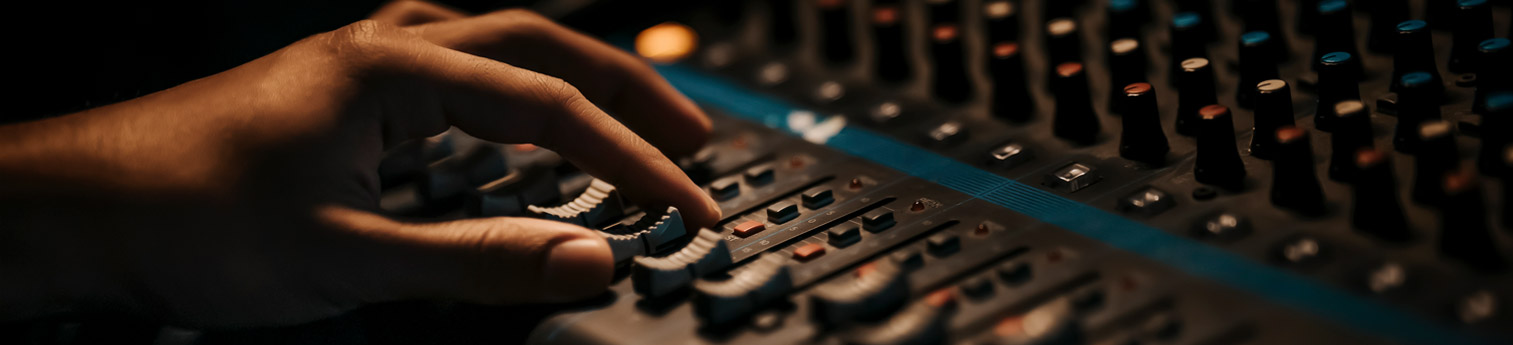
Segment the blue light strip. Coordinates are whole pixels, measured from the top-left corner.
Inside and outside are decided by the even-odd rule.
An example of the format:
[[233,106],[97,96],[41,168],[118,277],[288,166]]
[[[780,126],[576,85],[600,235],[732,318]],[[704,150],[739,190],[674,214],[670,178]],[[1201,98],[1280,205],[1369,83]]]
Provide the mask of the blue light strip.
[[[968,165],[866,129],[846,127],[826,142],[828,146],[990,202],[1175,267],[1194,275],[1220,282],[1374,335],[1406,343],[1425,344],[1495,344],[1492,340],[1452,330],[1413,314],[1339,290],[1312,279],[1259,263],[1238,255],[1137,222]],[[788,113],[800,108],[778,99],[751,91],[731,82],[679,65],[657,66],[658,71],[678,89],[700,104],[722,110],[734,116],[785,130]]]

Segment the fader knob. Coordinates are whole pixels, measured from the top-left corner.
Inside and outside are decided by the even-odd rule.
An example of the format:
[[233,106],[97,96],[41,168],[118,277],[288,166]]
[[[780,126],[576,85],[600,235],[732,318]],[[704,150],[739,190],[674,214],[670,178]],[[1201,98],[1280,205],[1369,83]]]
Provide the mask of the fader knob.
[[705,229],[700,231],[694,239],[677,252],[664,257],[635,257],[631,275],[633,289],[639,294],[652,298],[665,296],[687,286],[695,279],[723,270],[732,264],[732,259],[725,241],[720,233]]
[[933,91],[935,96],[942,100],[955,103],[961,103],[971,99],[973,91],[970,78],[966,69],[966,63],[963,53],[964,49],[959,26],[951,23],[937,25],[931,29],[931,46],[930,51],[935,70],[935,75]]
[[1169,152],[1169,146],[1161,126],[1159,115],[1159,111],[1154,88],[1148,83],[1141,82],[1128,85],[1123,88],[1123,95],[1126,113],[1123,118],[1119,152],[1122,157],[1154,166],[1160,166],[1164,164],[1166,154]]
[[1270,192],[1271,202],[1276,206],[1306,215],[1318,215],[1324,212],[1324,196],[1314,169],[1312,150],[1308,134],[1305,130],[1290,126],[1286,126],[1275,131],[1273,135],[1277,142],[1277,155],[1273,161],[1273,182]]
[[1493,22],[1491,5],[1485,0],[1456,0],[1455,20],[1452,26],[1453,30],[1453,36],[1451,52],[1449,57],[1448,68],[1452,73],[1464,73],[1477,72],[1472,61],[1476,58],[1480,43],[1493,37]]
[[1412,72],[1404,75],[1399,81],[1403,88],[1398,92],[1397,113],[1397,122],[1393,139],[1394,149],[1400,152],[1411,154],[1416,154],[1421,144],[1419,133],[1419,126],[1424,122],[1430,120],[1438,120],[1441,116],[1441,110],[1439,104],[1439,90],[1432,73],[1423,72]]
[[869,325],[853,328],[841,335],[844,343],[850,345],[930,344],[943,342],[947,336],[949,317],[953,314],[949,312],[954,309],[954,296],[947,292],[946,297],[934,299],[928,298],[917,301],[904,308],[888,319],[873,325]]
[[1434,56],[1434,48],[1427,23],[1419,20],[1409,20],[1397,24],[1393,58],[1393,77],[1390,91],[1402,93],[1403,84],[1403,78],[1406,74],[1418,72],[1426,73],[1429,80],[1425,83],[1430,87],[1436,103],[1443,88]]
[[1053,134],[1076,145],[1089,145],[1095,142],[1101,129],[1098,118],[1093,108],[1088,92],[1088,87],[1083,65],[1078,62],[1066,62],[1056,66],[1052,82],[1056,105],[1053,123]]
[[1208,59],[1204,58],[1191,58],[1181,62],[1176,81],[1179,102],[1175,126],[1177,134],[1188,136],[1199,136],[1199,110],[1218,103],[1215,89],[1215,79],[1213,70]]
[[1242,186],[1246,172],[1238,152],[1234,133],[1232,116],[1229,109],[1222,105],[1214,104],[1201,108],[1198,112],[1199,117],[1195,124],[1197,135],[1197,149],[1194,174],[1196,180],[1201,183],[1220,186],[1229,189],[1238,189]]
[[1028,80],[1025,76],[1020,46],[1015,42],[998,42],[991,47],[991,57],[989,63],[989,67],[992,80],[992,95],[989,101],[992,113],[995,117],[1015,122],[1026,122],[1032,119],[1036,112],[1036,104],[1027,87]]
[[1467,172],[1456,172],[1445,177],[1443,187],[1446,194],[1446,198],[1440,209],[1441,228],[1439,248],[1442,255],[1456,259],[1474,268],[1485,271],[1494,271],[1502,269],[1505,265],[1496,245],[1497,241],[1493,238],[1486,220],[1487,215],[1484,200],[1474,174]]
[[1282,45],[1273,41],[1273,36],[1269,33],[1261,31],[1254,31],[1243,34],[1240,39],[1239,58],[1239,86],[1236,90],[1236,100],[1238,105],[1245,108],[1255,108],[1255,90],[1251,88],[1263,81],[1280,78],[1280,73],[1277,66],[1279,53],[1274,49]]
[[1314,119],[1316,129],[1327,132],[1333,132],[1337,126],[1333,123],[1336,114],[1334,110],[1337,104],[1344,101],[1357,101],[1361,100],[1357,72],[1359,59],[1351,53],[1345,52],[1332,52],[1323,55],[1319,58],[1318,65],[1317,106]]
[[1441,120],[1424,121],[1420,126],[1419,133],[1421,144],[1418,152],[1414,156],[1414,175],[1411,195],[1413,200],[1417,202],[1432,205],[1443,199],[1442,185],[1446,174],[1457,168],[1459,164],[1459,154],[1450,122]]
[[616,262],[622,262],[638,256],[645,256],[661,252],[676,240],[683,238],[688,233],[680,213],[675,207],[668,207],[660,212],[650,212],[643,214],[641,218],[631,225],[617,225],[601,232],[610,246]]
[[1331,154],[1328,175],[1330,179],[1342,182],[1351,182],[1358,173],[1356,169],[1357,154],[1360,149],[1372,148],[1372,131],[1369,112],[1364,103],[1358,100],[1348,100],[1336,103],[1329,112],[1335,127],[1334,131],[1330,134]]
[[886,3],[873,4],[871,17],[874,39],[873,49],[876,60],[875,71],[878,77],[885,81],[898,82],[909,79],[913,72],[909,62],[909,55],[905,41],[905,33],[902,22],[904,14],[898,4]]
[[694,283],[695,295],[692,302],[694,311],[708,324],[723,325],[742,318],[766,305],[782,300],[794,287],[785,256],[774,253],[767,253],[728,279],[716,281],[701,279]]
[[1253,115],[1254,119],[1253,137],[1250,145],[1251,155],[1258,158],[1270,160],[1274,158],[1277,144],[1275,132],[1283,127],[1294,125],[1294,115],[1290,88],[1286,82],[1279,79],[1272,79],[1260,82],[1253,89],[1256,95],[1256,109]]
[[1398,242],[1406,241],[1411,237],[1399,198],[1397,185],[1392,172],[1393,168],[1385,153],[1371,148],[1363,148],[1355,152],[1352,164],[1357,175],[1352,185],[1353,204],[1351,211],[1351,224],[1356,231],[1363,232],[1383,240]]

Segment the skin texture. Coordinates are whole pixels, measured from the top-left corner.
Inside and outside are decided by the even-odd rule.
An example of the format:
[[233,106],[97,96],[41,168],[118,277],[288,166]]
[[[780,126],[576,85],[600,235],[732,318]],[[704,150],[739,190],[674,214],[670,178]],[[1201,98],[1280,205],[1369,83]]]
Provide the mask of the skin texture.
[[51,119],[0,127],[0,224],[0,322],[66,312],[127,313],[178,325],[210,329],[294,324],[332,316],[366,303],[412,299],[438,299],[490,304],[569,301],[600,294],[612,278],[613,264],[606,242],[590,229],[537,219],[493,218],[434,223],[399,222],[377,215],[377,167],[385,149],[406,140],[435,135],[454,125],[472,136],[503,143],[532,143],[558,152],[585,171],[617,186],[631,199],[648,206],[677,205],[694,226],[711,226],[720,216],[717,206],[666,157],[690,154],[706,141],[711,127],[706,116],[637,58],[527,11],[511,10],[473,16],[424,2],[402,1],[386,5],[367,20],[308,38],[236,68],[137,99]]

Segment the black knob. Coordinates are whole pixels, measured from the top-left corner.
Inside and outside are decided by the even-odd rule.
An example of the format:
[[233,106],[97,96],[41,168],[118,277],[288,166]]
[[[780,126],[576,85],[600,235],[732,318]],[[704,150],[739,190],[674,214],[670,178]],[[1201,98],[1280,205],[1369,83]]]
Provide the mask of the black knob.
[[1439,75],[1434,55],[1434,49],[1427,22],[1416,20],[1409,20],[1397,24],[1394,57],[1393,83],[1390,91],[1400,92],[1402,85],[1402,77],[1406,74],[1416,72],[1425,72],[1431,79],[1430,84],[1434,86],[1436,90],[1442,90],[1442,80]]
[[1318,62],[1317,107],[1315,113],[1315,128],[1322,131],[1331,132],[1337,127],[1333,122],[1335,105],[1344,101],[1360,100],[1358,72],[1359,65],[1358,60],[1354,54],[1346,52],[1333,52],[1322,55]]
[[1476,57],[1481,42],[1494,37],[1493,30],[1493,21],[1490,4],[1485,0],[1460,0],[1456,1],[1455,19],[1453,25],[1453,36],[1451,52],[1448,63],[1448,69],[1453,73],[1466,73],[1477,72],[1472,62]]
[[1106,37],[1111,40],[1115,40],[1123,38],[1140,38],[1142,33],[1141,27],[1147,19],[1148,10],[1140,0],[1110,0],[1107,4],[1108,27]]
[[1277,156],[1273,161],[1273,182],[1270,192],[1270,199],[1273,205],[1305,215],[1315,215],[1322,214],[1324,210],[1324,196],[1314,168],[1312,151],[1308,133],[1301,128],[1286,126],[1274,131],[1272,137],[1277,141]]
[[1316,10],[1323,1],[1321,0],[1298,0],[1296,5],[1297,15],[1297,33],[1307,35],[1314,35],[1319,30],[1315,30],[1319,25],[1322,20],[1319,11]]
[[1046,23],[1046,49],[1050,63],[1055,64],[1072,61],[1081,61],[1080,36],[1077,22],[1073,18],[1064,17],[1052,19]]
[[1490,100],[1487,94],[1496,90],[1513,90],[1513,75],[1510,71],[1508,61],[1513,61],[1513,49],[1510,49],[1510,40],[1506,38],[1494,38],[1483,41],[1479,44],[1476,59],[1473,59],[1473,68],[1476,74],[1476,88],[1473,104],[1473,112],[1480,114],[1488,114],[1487,106]]
[[1108,105],[1111,114],[1118,114],[1124,112],[1121,108],[1124,97],[1124,91],[1117,86],[1147,82],[1146,71],[1147,62],[1144,50],[1138,40],[1131,38],[1124,38],[1112,41],[1109,45],[1108,58],[1110,94]]
[[[1513,169],[1508,171],[1505,160],[1513,157],[1505,156],[1503,148],[1510,144],[1509,135],[1513,128],[1513,103],[1513,89],[1490,93],[1486,98],[1485,105],[1486,110],[1483,114],[1481,128],[1481,145],[1478,156],[1478,168],[1485,174],[1504,178],[1504,185],[1513,185],[1513,179],[1508,179],[1509,173],[1513,173]],[[1513,204],[1513,202],[1504,202],[1504,204]]]
[[966,62],[964,58],[964,46],[961,39],[959,27],[955,24],[946,23],[937,25],[931,29],[931,55],[935,70],[935,75],[933,91],[936,97],[949,102],[960,103],[966,102],[972,98],[972,89],[971,80],[966,69]]
[[1198,122],[1200,109],[1217,103],[1214,73],[1207,58],[1189,58],[1181,62],[1175,79],[1178,90],[1178,107],[1175,128],[1177,133],[1186,136],[1197,136],[1199,132]]
[[1207,40],[1199,25],[1204,19],[1196,13],[1190,12],[1182,12],[1174,15],[1171,23],[1170,34],[1171,45],[1170,50],[1172,59],[1170,71],[1172,75],[1170,80],[1176,81],[1176,75],[1181,69],[1180,65],[1182,61],[1192,58],[1207,58]]
[[1275,133],[1280,129],[1294,124],[1294,115],[1290,87],[1286,82],[1278,79],[1271,79],[1260,82],[1252,89],[1255,93],[1256,103],[1256,109],[1253,115],[1253,134],[1250,146],[1251,156],[1262,159],[1270,160],[1277,156],[1277,145]]
[[1280,54],[1277,49],[1284,45],[1274,39],[1269,32],[1253,31],[1243,34],[1240,39],[1239,50],[1239,76],[1238,80],[1240,87],[1236,88],[1236,100],[1239,107],[1250,108],[1256,107],[1252,98],[1255,94],[1251,88],[1261,82],[1267,80],[1281,78],[1278,66]]
[[1088,88],[1088,84],[1083,64],[1079,62],[1066,62],[1056,66],[1051,84],[1055,97],[1055,113],[1053,121],[1053,134],[1076,145],[1089,145],[1095,142],[1101,129],[1098,118],[1091,104]]
[[1434,24],[1436,30],[1442,30],[1447,27],[1449,27],[1450,21],[1454,20],[1457,4],[1457,0],[1426,0],[1424,9],[1427,13],[1427,22]]
[[1418,151],[1414,156],[1414,178],[1411,195],[1413,201],[1425,204],[1432,205],[1441,201],[1444,195],[1441,186],[1446,174],[1455,169],[1459,163],[1459,155],[1450,122],[1441,120],[1430,120],[1422,123],[1419,128],[1419,137],[1422,141]]
[[1232,116],[1229,109],[1223,105],[1213,104],[1201,108],[1196,114],[1198,118],[1194,123],[1197,139],[1197,149],[1194,174],[1198,182],[1237,190],[1242,186],[1246,172],[1238,152]]
[[[1312,57],[1314,70],[1319,71],[1322,66],[1321,58],[1327,54],[1335,52],[1343,52],[1355,56],[1359,56],[1353,22],[1353,13],[1348,3],[1343,0],[1324,0],[1317,5],[1316,9],[1319,16],[1318,30],[1315,35],[1315,49]],[[1352,66],[1359,73],[1362,68],[1361,63],[1358,59]]]
[[1443,186],[1446,196],[1445,202],[1440,203],[1440,211],[1441,227],[1439,248],[1442,255],[1461,261],[1471,267],[1485,271],[1500,271],[1505,265],[1496,246],[1496,241],[1492,236],[1486,220],[1485,203],[1474,174],[1467,172],[1456,172],[1444,177]]
[[1371,2],[1370,6],[1366,6],[1370,15],[1370,20],[1367,45],[1368,49],[1380,53],[1391,53],[1395,51],[1393,47],[1397,30],[1397,24],[1409,19],[1409,5],[1408,0],[1376,0]]
[[1027,122],[1034,117],[1036,110],[1036,104],[1027,87],[1027,80],[1025,76],[1020,46],[1014,42],[1006,41],[997,43],[992,46],[989,67],[992,80],[991,112],[996,117],[1015,122]]
[[1356,169],[1357,152],[1372,147],[1372,130],[1370,120],[1370,114],[1364,103],[1358,100],[1347,100],[1335,103],[1329,112],[1336,129],[1330,135],[1331,147],[1331,156],[1328,175],[1332,180],[1343,182],[1352,182],[1358,173]]
[[1169,151],[1169,146],[1161,126],[1155,90],[1149,83],[1139,82],[1122,87],[1123,95],[1125,105],[1119,150],[1121,157],[1155,166],[1164,165],[1166,155]]
[[1405,74],[1398,82],[1403,86],[1398,93],[1397,112],[1397,123],[1393,140],[1395,150],[1405,153],[1414,154],[1420,145],[1419,128],[1420,124],[1428,120],[1439,119],[1441,114],[1439,103],[1439,89],[1431,73],[1424,72],[1414,72]]
[[1353,228],[1381,239],[1396,242],[1402,242],[1411,238],[1411,232],[1408,227],[1399,198],[1397,186],[1392,172],[1393,168],[1385,153],[1371,148],[1364,148],[1353,152],[1351,165],[1358,173],[1357,178],[1352,185],[1353,206],[1351,212],[1351,223]]
[[821,24],[820,40],[824,57],[827,62],[836,65],[847,63],[853,59],[855,54],[853,46],[851,18],[847,0],[821,0],[817,2]]
[[1080,5],[1083,0],[1067,0],[1065,1],[1051,1],[1041,2],[1042,15],[1040,18],[1050,19],[1051,18],[1074,17],[1076,8]]
[[988,42],[1019,41],[1019,10],[1017,2],[1005,0],[994,0],[984,2],[983,7],[984,19],[987,24],[988,32]]
[[1247,32],[1256,31],[1261,31],[1281,34],[1277,0],[1238,0],[1236,6],[1240,11],[1241,16],[1244,21],[1243,29]]
[[905,41],[906,34],[902,23],[904,15],[897,4],[886,4],[881,3],[873,5],[871,20],[874,37],[874,55],[876,59],[875,72],[880,79],[892,82],[898,82],[906,80],[912,76],[913,70],[909,62],[909,54]]
[[790,48],[798,41],[797,24],[795,20],[794,0],[775,0],[767,2],[768,6],[768,30],[770,43],[775,46],[783,48]]

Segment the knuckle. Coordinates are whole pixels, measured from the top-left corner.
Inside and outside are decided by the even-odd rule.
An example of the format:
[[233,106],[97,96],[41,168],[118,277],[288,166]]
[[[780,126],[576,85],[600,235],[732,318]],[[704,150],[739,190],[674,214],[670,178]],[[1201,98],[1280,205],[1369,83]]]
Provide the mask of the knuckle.
[[413,36],[406,31],[396,26],[381,21],[368,19],[349,24],[324,35],[323,46],[327,52],[344,61],[353,61],[363,63],[381,63],[387,59],[401,54],[403,45]]

